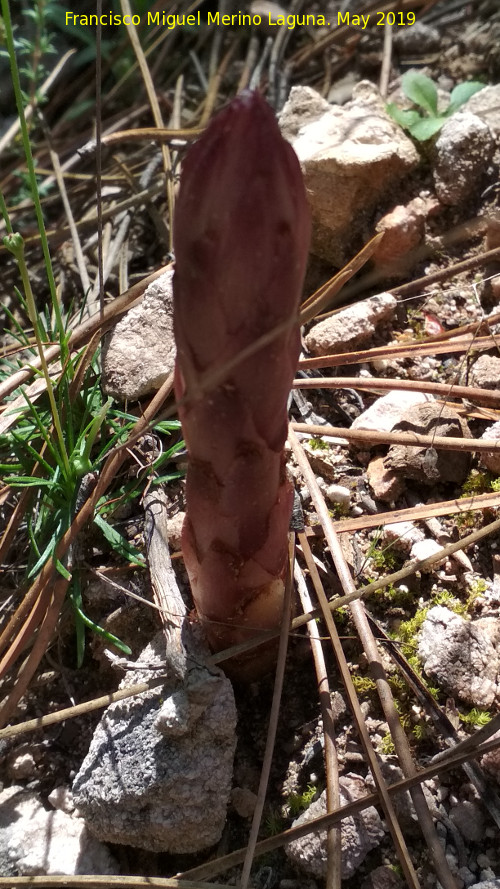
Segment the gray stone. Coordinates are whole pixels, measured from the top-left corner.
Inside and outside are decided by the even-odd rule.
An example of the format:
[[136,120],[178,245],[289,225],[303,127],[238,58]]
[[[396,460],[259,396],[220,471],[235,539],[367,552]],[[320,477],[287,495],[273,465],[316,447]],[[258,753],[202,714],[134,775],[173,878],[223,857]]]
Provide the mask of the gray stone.
[[480,806],[475,802],[464,800],[451,810],[450,817],[466,841],[480,843],[484,838],[485,822],[483,812]]
[[351,305],[312,326],[305,339],[307,349],[314,355],[322,355],[343,353],[354,349],[370,341],[374,334],[377,324],[390,319],[394,316],[397,304],[396,298],[389,293],[383,293]]
[[[231,683],[219,669],[202,667],[203,653],[200,649],[199,657],[188,658],[187,666],[183,663],[161,687],[111,705],[106,711],[96,730],[88,753],[73,784],[74,803],[86,819],[91,830],[102,839],[152,850],[174,853],[194,853],[218,843],[224,826],[232,779],[232,767],[235,744],[236,711]],[[128,686],[165,672],[165,639],[161,632],[144,651],[137,662],[138,670],[128,674],[122,685]],[[141,663],[153,668],[152,674],[140,669]],[[196,651],[192,639],[186,649]],[[176,677],[185,674],[182,685]]]
[[463,111],[455,114],[446,121],[440,132],[435,145],[435,154],[433,166],[433,176],[437,196],[444,204],[456,206],[476,194],[477,194],[493,156],[495,148],[495,140],[488,125],[471,111]]
[[106,847],[89,832],[83,820],[60,811],[46,811],[38,795],[32,792],[25,792],[22,787],[13,786],[0,793],[0,873],[4,876],[66,875],[119,874],[118,865]]
[[464,866],[464,867],[459,868],[457,874],[461,880],[463,880],[465,887],[469,887],[476,881],[476,876],[468,867]]
[[253,816],[257,800],[257,795],[248,788],[240,787],[234,787],[231,793],[231,803],[233,808],[238,815],[243,818],[249,819]]
[[472,621],[468,621],[443,606],[436,606],[430,609],[423,623],[418,645],[418,653],[425,671],[428,675],[436,678],[441,688],[448,694],[459,699],[470,706],[487,709],[500,701],[498,680],[499,672],[500,626],[496,618],[482,618]]
[[324,106],[320,97],[314,102],[318,112],[314,121],[310,117],[304,121],[301,116],[305,100],[296,101],[295,90],[305,88],[293,88],[281,117],[284,136],[290,139],[302,165],[313,219],[312,252],[339,267],[352,255],[355,239],[359,237],[390,188],[419,164],[419,156],[414,145],[386,112],[384,104],[376,88],[370,82],[362,81],[354,87],[352,101],[342,106]]
[[141,304],[129,310],[115,326],[103,345],[102,356],[102,384],[105,392],[121,401],[138,399],[159,389],[173,369],[175,361],[175,347],[172,316],[173,306],[172,282],[174,270],[170,270],[148,285]]
[[[353,817],[344,818],[341,825],[342,845],[342,879],[350,878],[371,850],[377,847],[385,834],[381,819],[374,807],[369,807]],[[324,879],[327,871],[326,831],[317,831],[293,841],[286,847],[286,855],[307,874]],[[367,789],[364,781],[359,775],[350,774],[340,777],[340,796],[342,806],[366,795]],[[305,823],[326,813],[326,790],[306,811],[294,821],[294,826]]]
[[437,29],[422,22],[417,21],[410,27],[401,28],[397,29],[394,38],[394,47],[400,55],[411,54],[409,55],[433,53],[441,48],[441,35]]
[[[432,396],[418,392],[394,390],[375,400],[373,404],[353,421],[352,428],[370,430],[391,431],[404,415],[407,409],[414,405],[434,400]],[[363,448],[371,447],[369,443],[363,441]]]
[[[467,475],[471,456],[467,452],[455,451],[445,451],[427,446],[419,447],[392,444],[384,461],[384,466],[406,478],[433,485],[440,482],[453,482],[458,484],[464,481]],[[397,431],[408,433],[415,432],[421,435],[448,437],[471,437],[466,421],[454,410],[433,401],[428,403],[416,404],[409,408],[392,428],[393,433]]]

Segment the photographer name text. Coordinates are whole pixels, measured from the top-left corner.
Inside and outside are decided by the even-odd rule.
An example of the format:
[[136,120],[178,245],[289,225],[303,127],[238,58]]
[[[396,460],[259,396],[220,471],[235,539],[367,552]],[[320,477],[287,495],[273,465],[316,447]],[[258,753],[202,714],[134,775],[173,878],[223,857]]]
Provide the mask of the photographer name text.
[[273,15],[269,13],[267,17],[259,14],[248,14],[239,12],[234,14],[208,13],[205,18],[200,12],[189,14],[171,14],[163,12],[148,12],[146,16],[109,13],[98,15],[90,15],[74,13],[66,11],[66,25],[89,26],[103,26],[114,25],[137,26],[143,24],[161,26],[171,30],[184,27],[194,27],[203,25],[219,27],[242,27],[255,26],[284,27],[290,30],[300,27],[330,27],[351,26],[365,30],[369,24],[380,26],[391,25],[403,27],[413,25],[415,21],[415,14],[410,12],[376,12],[360,15],[338,12],[336,16],[327,18],[321,14],[293,14]]

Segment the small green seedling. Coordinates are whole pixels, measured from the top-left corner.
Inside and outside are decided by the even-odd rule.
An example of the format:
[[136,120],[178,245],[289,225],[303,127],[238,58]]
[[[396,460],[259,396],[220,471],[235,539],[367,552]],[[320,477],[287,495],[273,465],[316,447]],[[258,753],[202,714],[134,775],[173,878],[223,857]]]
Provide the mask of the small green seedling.
[[448,107],[443,111],[438,111],[438,97],[436,85],[430,78],[420,72],[411,70],[405,73],[402,78],[402,88],[406,97],[422,110],[410,109],[401,109],[395,103],[391,103],[386,106],[388,112],[399,125],[408,131],[413,138],[423,142],[428,140],[438,132],[446,120],[450,117],[477,92],[485,87],[483,83],[470,81],[459,84],[452,90]]

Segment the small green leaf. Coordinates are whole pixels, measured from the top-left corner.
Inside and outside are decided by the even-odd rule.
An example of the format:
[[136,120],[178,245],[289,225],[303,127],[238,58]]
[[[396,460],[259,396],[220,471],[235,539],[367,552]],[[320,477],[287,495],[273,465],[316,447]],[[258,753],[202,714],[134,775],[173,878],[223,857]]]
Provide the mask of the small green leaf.
[[50,479],[45,479],[33,477],[19,476],[12,476],[10,477],[5,477],[4,482],[13,488],[22,487],[53,487],[53,481]]
[[416,123],[421,120],[420,114],[415,110],[406,110],[400,109],[395,103],[390,103],[385,107],[388,113],[398,125],[405,129],[409,129]]
[[107,541],[109,542],[115,552],[128,560],[132,564],[144,567],[145,563],[144,558],[138,549],[131,544],[117,531],[103,519],[102,515],[96,514],[94,518],[95,524],[99,527]]
[[60,561],[57,557],[55,560],[55,566],[57,570],[62,576],[66,580],[69,582],[72,578],[71,574]]
[[445,117],[440,117],[436,118],[423,118],[409,128],[410,134],[419,141],[426,141],[436,134],[442,127],[446,119]]
[[437,103],[438,99],[436,86],[432,80],[422,73],[415,71],[407,71],[402,78],[402,87],[405,94],[412,102],[425,110],[433,117],[437,116],[438,112]]
[[485,85],[479,82],[469,81],[470,82],[459,83],[452,91],[450,97],[450,104],[446,111],[447,115],[453,114],[456,111],[472,97],[476,93],[483,89]]

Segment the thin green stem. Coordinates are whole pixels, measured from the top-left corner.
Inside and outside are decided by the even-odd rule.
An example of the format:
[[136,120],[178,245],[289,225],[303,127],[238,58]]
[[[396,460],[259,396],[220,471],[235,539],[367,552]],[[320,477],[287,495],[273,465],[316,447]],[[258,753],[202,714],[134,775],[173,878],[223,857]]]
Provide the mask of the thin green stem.
[[53,386],[44,352],[42,337],[42,326],[36,308],[24,254],[24,243],[22,237],[18,232],[6,236],[3,240],[5,246],[16,258],[23,285],[28,314],[33,327],[43,373],[47,388],[47,392],[51,408],[52,417],[59,445],[60,454],[63,461],[65,473],[69,479],[71,472],[69,459],[61,425],[59,413],[56,403]]
[[60,340],[61,354],[61,360],[63,367],[68,356],[68,350],[65,332],[58,300],[48,242],[46,234],[31,148],[27,123],[24,110],[19,73],[15,51],[12,23],[9,4],[9,0],[0,0],[3,20],[6,44],[10,62],[12,81],[20,125],[23,146],[32,196],[37,220],[50,294]]

